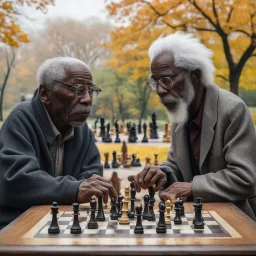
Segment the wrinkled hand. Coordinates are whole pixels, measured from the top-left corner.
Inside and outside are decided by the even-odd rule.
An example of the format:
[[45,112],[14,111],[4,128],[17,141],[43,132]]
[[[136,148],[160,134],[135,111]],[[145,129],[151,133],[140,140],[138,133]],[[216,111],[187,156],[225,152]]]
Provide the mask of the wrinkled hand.
[[136,175],[127,176],[129,181],[134,181],[136,190],[138,192],[142,191],[141,190],[141,188],[144,189],[146,189],[154,185],[156,185],[155,187],[155,191],[158,191],[167,181],[166,174],[160,170],[157,166],[151,165],[146,165],[142,171]]
[[103,202],[106,204],[108,201],[108,196],[113,197],[116,201],[117,199],[117,193],[110,180],[107,179],[102,177],[95,174],[94,173],[91,177],[83,181],[80,185],[78,189],[77,198],[77,202],[82,203],[89,202],[92,196],[96,196],[97,197],[102,196],[103,198]]
[[162,199],[166,200],[170,200],[172,201],[176,199],[177,198],[181,197],[185,197],[192,196],[192,182],[175,182],[166,189],[159,195]]

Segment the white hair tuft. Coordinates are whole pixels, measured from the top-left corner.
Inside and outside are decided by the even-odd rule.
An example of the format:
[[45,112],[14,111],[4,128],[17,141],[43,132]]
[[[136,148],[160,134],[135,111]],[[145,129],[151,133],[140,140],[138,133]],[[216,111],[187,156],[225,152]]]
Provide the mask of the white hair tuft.
[[70,57],[54,57],[56,58],[51,58],[46,60],[42,63],[38,69],[37,74],[37,85],[38,87],[41,83],[42,84],[46,85],[49,89],[55,89],[53,85],[57,83],[53,81],[55,80],[61,81],[64,80],[67,76],[67,75],[65,71],[65,68],[76,65],[80,65],[83,66],[89,70],[89,67],[82,61],[78,59]]
[[174,55],[175,66],[190,70],[200,69],[202,73],[202,82],[207,85],[208,84],[214,84],[214,72],[215,68],[212,61],[213,52],[200,42],[198,38],[192,37],[194,35],[180,31],[173,34],[169,35],[165,37],[161,37],[152,43],[148,51],[151,62],[155,57],[164,52],[172,52]]

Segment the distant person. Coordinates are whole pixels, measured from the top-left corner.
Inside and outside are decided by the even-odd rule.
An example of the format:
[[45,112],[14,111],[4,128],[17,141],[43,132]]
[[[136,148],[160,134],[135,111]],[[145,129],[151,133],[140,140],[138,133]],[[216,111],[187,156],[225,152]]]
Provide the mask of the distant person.
[[90,201],[91,196],[103,196],[103,200],[106,204],[109,194],[117,199],[116,192],[111,182],[103,177],[103,169],[100,160],[100,155],[95,143],[93,132],[89,129],[86,120],[90,114],[93,97],[97,96],[101,90],[93,83],[91,72],[85,63],[77,59],[66,57],[60,57],[46,60],[39,68],[37,76],[38,87],[35,91],[32,101],[24,101],[14,108],[2,126],[0,134],[0,228],[2,228],[20,215],[27,209],[33,205],[52,204],[53,200],[61,204],[71,204],[75,202],[83,203]]
[[137,190],[145,189],[156,183],[156,190],[163,189],[162,198],[172,200],[179,197],[186,197],[195,199],[200,196],[204,202],[231,202],[235,204],[254,220],[256,219],[256,134],[250,113],[244,102],[237,96],[232,93],[217,87],[214,83],[214,67],[212,61],[212,52],[190,34],[179,32],[158,39],[149,47],[149,55],[151,62],[151,75],[148,84],[152,90],[156,90],[161,102],[165,107],[172,124],[172,143],[166,162],[162,163],[159,167],[147,166],[138,175],[129,177],[130,180],[135,180]]

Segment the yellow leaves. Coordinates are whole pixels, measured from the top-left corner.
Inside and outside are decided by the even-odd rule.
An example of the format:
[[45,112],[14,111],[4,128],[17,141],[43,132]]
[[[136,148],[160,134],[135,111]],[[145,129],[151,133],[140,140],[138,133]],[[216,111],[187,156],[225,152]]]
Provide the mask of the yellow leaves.
[[36,9],[46,12],[47,10],[47,5],[50,4],[54,4],[54,0],[17,0],[13,1],[5,0],[1,0],[0,5],[0,42],[3,42],[13,47],[19,47],[21,43],[28,43],[29,41],[27,34],[21,30],[20,26],[16,23],[16,13],[15,6],[18,5],[24,5],[25,3],[29,6]]

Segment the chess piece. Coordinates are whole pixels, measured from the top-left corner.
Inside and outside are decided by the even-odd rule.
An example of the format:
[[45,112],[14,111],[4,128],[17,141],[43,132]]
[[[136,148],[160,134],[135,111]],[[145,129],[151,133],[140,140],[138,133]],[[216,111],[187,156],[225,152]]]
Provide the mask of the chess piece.
[[184,203],[181,197],[179,201],[180,212],[180,216],[185,216],[184,211]]
[[122,160],[121,153],[117,153],[116,158],[116,160],[119,166],[122,165]]
[[170,134],[169,125],[167,122],[165,125],[164,131],[163,142],[171,142],[171,138]]
[[138,134],[141,134],[142,132],[141,127],[142,129],[141,121],[139,121],[139,123],[137,127],[138,127]]
[[193,221],[194,227],[194,229],[204,229],[204,222],[202,218],[202,207],[201,198],[197,198],[196,201],[196,203],[194,205],[195,216],[195,220]]
[[128,142],[133,143],[137,142],[136,141],[135,132],[136,134],[135,127],[133,126],[131,126],[129,130],[129,133]]
[[105,124],[105,120],[102,116],[100,119],[100,133],[99,137],[102,137],[102,141],[104,141],[105,137],[105,127],[104,122]]
[[111,183],[112,181],[113,186],[115,189],[118,195],[119,194],[120,194],[121,183],[121,179],[118,177],[118,173],[114,171],[112,174],[111,178],[110,179]]
[[128,151],[127,148],[126,144],[123,140],[122,150],[121,148],[122,156],[122,164],[124,165],[126,161],[126,155]]
[[158,207],[159,205],[159,221],[157,226],[156,231],[158,234],[166,233],[166,229],[165,216],[165,207],[166,209],[164,201],[160,201]]
[[122,201],[124,197],[121,195],[118,196],[117,207],[118,213],[118,217],[121,217],[122,215],[122,210],[121,212],[122,208]]
[[117,164],[116,155],[116,151],[113,151],[112,153],[113,157],[112,164],[111,163],[112,168],[118,168],[119,166],[118,162]]
[[151,132],[150,138],[153,139],[158,139],[159,137],[157,131],[158,126],[156,120],[156,114],[154,111],[152,114]]
[[148,142],[147,133],[147,125],[145,122],[143,125],[143,131],[144,135],[142,141],[140,142],[147,143]]
[[96,218],[97,221],[105,221],[104,209],[103,208],[102,196],[99,196],[98,199],[98,210]]
[[127,153],[126,154],[126,161],[123,166],[125,168],[130,168],[131,166],[131,155]]
[[129,214],[129,218],[132,219],[134,218],[135,214],[135,203],[134,205],[136,198],[136,190],[135,185],[133,180],[131,183],[130,181],[130,193],[131,197],[130,198],[131,204],[131,208]]
[[111,220],[118,220],[118,214],[116,204],[116,200],[115,202],[114,198],[111,198]]
[[154,189],[153,187],[149,187],[148,189],[149,193],[149,198],[148,213],[148,221],[155,221],[154,207],[155,199],[154,197],[155,193]]
[[166,202],[166,216],[165,221],[166,225],[171,225],[171,213],[170,215],[171,209],[171,202],[172,201],[168,200]]
[[148,210],[149,200],[149,196],[148,195],[144,195],[143,200],[144,198],[144,208],[143,215],[143,219],[147,220],[148,218]]
[[80,234],[82,231],[80,226],[78,217],[79,213],[79,205],[78,203],[74,203],[73,206],[74,216],[73,225],[72,225],[70,233],[73,234]]
[[112,141],[110,137],[110,123],[108,123],[107,126],[107,130],[106,135],[103,141],[103,139],[101,140],[106,143],[111,143]]
[[52,217],[52,221],[50,227],[48,229],[48,233],[51,234],[56,234],[60,232],[60,231],[57,221],[57,217],[59,206],[58,208],[57,202],[53,202],[51,208]]
[[146,165],[150,165],[150,162],[151,158],[150,157],[146,157],[145,159],[146,163]]
[[95,217],[96,207],[96,202],[95,198],[93,198],[90,200],[90,204],[91,210],[90,208],[91,214],[90,219],[88,225],[88,229],[96,229],[98,228],[98,224]]
[[132,167],[137,166],[136,163],[136,154],[132,154],[132,159],[131,166],[134,166]]
[[94,123],[94,132],[95,138],[96,140],[97,132],[97,127],[98,117],[97,117]]
[[119,137],[119,128],[118,119],[116,119],[114,123],[115,127],[116,135],[115,143],[120,143],[121,141]]
[[182,223],[181,216],[180,218],[180,213],[179,200],[176,200],[175,203],[175,208],[174,208],[176,215],[175,213],[174,224],[177,225],[181,225]]
[[130,202],[129,197],[129,186],[126,186],[125,189],[125,196],[123,200],[122,201],[123,204],[122,209],[122,215],[120,219],[119,220],[119,224],[123,225],[127,225],[131,222],[130,221],[127,214],[128,210],[129,200]]
[[110,168],[110,166],[108,162],[109,154],[110,153],[106,152],[104,154],[105,159],[104,166],[105,169]]
[[154,161],[154,165],[157,166],[158,166],[158,158],[157,160],[158,156],[158,153],[155,153],[154,156],[155,157]]
[[136,141],[138,140],[136,128],[136,123],[133,123],[134,131],[133,130],[134,134],[133,134]]
[[144,230],[142,224],[142,218],[141,220],[142,214],[142,207],[141,205],[137,205],[136,208],[136,212],[137,220],[136,225],[134,231],[135,234],[143,234],[144,232]]
[[141,167],[142,166],[140,162],[140,158],[136,158],[136,165],[137,167]]

